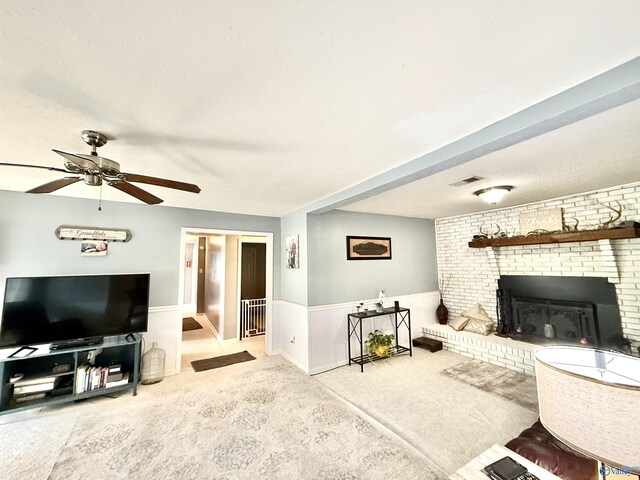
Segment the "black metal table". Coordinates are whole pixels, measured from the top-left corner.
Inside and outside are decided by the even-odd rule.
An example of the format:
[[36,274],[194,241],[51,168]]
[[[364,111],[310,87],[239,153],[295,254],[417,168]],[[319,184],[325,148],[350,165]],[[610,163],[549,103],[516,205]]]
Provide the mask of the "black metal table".
[[[369,354],[364,352],[364,345],[362,321],[367,318],[372,318],[387,315],[393,315],[395,330],[395,346],[392,346],[390,350],[395,355],[408,352],[411,357],[412,355],[411,328],[410,309],[401,307],[397,309],[394,307],[389,307],[380,312],[375,310],[365,312],[349,313],[347,317],[348,341],[348,350],[349,364],[355,363],[361,365],[361,372],[363,372],[364,363],[373,361],[378,356]],[[408,331],[409,347],[399,345],[398,334],[399,327],[404,324]],[[360,348],[360,354],[356,356],[352,357],[351,346],[351,339],[354,335],[359,342]]]

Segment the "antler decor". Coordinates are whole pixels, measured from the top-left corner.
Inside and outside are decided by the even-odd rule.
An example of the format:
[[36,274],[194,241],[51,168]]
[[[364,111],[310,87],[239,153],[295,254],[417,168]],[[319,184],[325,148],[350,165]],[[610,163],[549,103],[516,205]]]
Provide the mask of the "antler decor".
[[500,233],[501,229],[500,225],[496,224],[497,228],[497,231],[496,229],[495,233],[490,234],[484,231],[484,225],[481,226],[479,230],[482,235],[479,237],[490,238],[494,238]]
[[615,213],[615,217],[613,214],[609,214],[609,219],[604,222],[600,222],[598,229],[606,229],[614,227],[614,222],[621,218],[622,209],[622,205],[616,199],[615,203],[618,205],[618,209],[608,205],[598,202],[601,205],[611,210]]
[[579,221],[577,218],[574,217],[571,219],[575,221],[575,224],[573,226],[569,225],[563,225],[563,230],[565,231],[572,232],[576,232],[578,231]]

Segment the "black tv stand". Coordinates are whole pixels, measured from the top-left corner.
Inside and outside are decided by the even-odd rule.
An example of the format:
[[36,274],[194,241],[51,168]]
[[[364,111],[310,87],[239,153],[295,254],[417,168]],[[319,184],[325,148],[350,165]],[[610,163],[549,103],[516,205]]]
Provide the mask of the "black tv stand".
[[[25,410],[31,408],[56,405],[101,395],[110,396],[117,392],[131,391],[136,396],[140,372],[141,338],[140,334],[133,334],[133,342],[123,336],[106,336],[100,346],[101,352],[99,356],[95,355],[96,346],[77,346],[63,350],[50,351],[47,345],[40,346],[36,352],[24,357],[9,357],[10,350],[0,350],[0,415]],[[114,368],[113,376],[109,371],[106,380],[101,376],[112,367]]]
[[79,347],[98,345],[102,344],[104,341],[104,337],[90,337],[88,338],[83,338],[70,340],[51,344],[50,350],[61,350]]

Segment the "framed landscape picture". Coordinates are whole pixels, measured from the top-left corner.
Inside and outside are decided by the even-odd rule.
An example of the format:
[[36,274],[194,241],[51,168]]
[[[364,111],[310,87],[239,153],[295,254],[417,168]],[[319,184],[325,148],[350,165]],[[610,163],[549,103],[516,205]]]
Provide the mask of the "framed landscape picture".
[[391,237],[371,237],[347,236],[347,260],[377,260],[392,259],[391,242]]

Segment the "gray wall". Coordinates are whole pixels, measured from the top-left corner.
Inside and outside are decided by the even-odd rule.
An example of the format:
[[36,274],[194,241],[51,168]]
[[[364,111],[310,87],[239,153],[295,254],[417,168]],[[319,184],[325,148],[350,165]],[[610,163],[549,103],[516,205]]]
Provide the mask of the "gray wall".
[[[388,296],[404,295],[437,290],[437,266],[434,222],[430,220],[405,217],[356,213],[343,211],[334,211],[319,215],[308,215],[309,306],[348,302],[377,298],[377,290],[384,289]],[[391,237],[392,245],[392,260],[346,260],[346,239],[347,235],[364,236]]]
[[[151,272],[150,306],[176,305],[180,300],[178,296],[179,271],[183,260],[179,258],[181,227],[221,229],[244,231],[273,232],[274,239],[274,298],[280,298],[281,249],[276,248],[280,243],[280,218],[255,216],[129,203],[103,202],[103,212],[97,212],[97,201],[49,195],[38,195],[0,190],[0,290],[4,291],[5,277],[13,276],[145,272]],[[133,236],[128,243],[111,243],[106,257],[80,257],[80,241],[58,240],[53,233],[60,224],[130,229]]]

